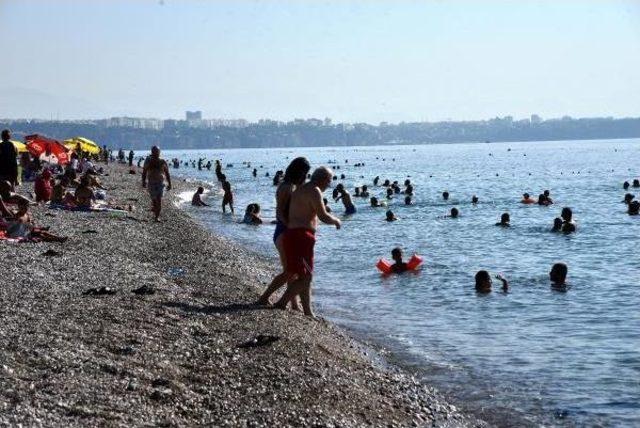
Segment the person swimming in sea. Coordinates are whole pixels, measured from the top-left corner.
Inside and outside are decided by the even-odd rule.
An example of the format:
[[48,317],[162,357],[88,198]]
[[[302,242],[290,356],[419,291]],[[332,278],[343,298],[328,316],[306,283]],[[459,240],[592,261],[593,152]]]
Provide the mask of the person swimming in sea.
[[412,200],[412,196],[410,195],[406,195],[404,199],[404,204],[408,206],[413,204]]
[[471,203],[475,205],[476,204],[478,204],[479,200],[479,198],[475,195],[473,195],[471,201]]
[[393,199],[394,192],[393,189],[394,188],[388,187],[386,191],[386,198],[389,199]]
[[635,195],[631,194],[632,193],[626,193],[622,202],[626,204],[628,206],[635,197]]
[[392,272],[398,274],[403,273],[407,271],[407,263],[402,261],[402,251],[398,246],[392,250],[391,255],[395,263],[391,267]]
[[523,198],[520,202],[520,203],[525,204],[534,204],[537,202],[532,198],[530,197],[529,193],[525,193],[523,194]]
[[549,273],[549,277],[552,284],[552,288],[557,288],[566,289],[566,279],[568,271],[568,266],[564,263],[555,263],[552,267]]
[[259,225],[263,223],[263,221],[260,216],[260,205],[256,203],[251,203],[246,208],[242,223],[253,225]]
[[538,198],[537,204],[541,206],[547,206],[552,204],[547,200],[547,198],[544,194],[540,194]]
[[445,218],[452,218],[454,219],[459,217],[459,211],[456,207],[452,207],[454,208],[451,208],[450,213],[449,215],[445,216]]
[[562,231],[566,233],[571,233],[576,231],[576,226],[573,220],[572,215],[572,210],[568,207],[564,207],[561,212],[561,217],[563,221]]
[[442,194],[443,200],[447,201],[449,199],[449,195],[450,196],[448,191],[444,191]]
[[202,196],[204,192],[204,188],[199,186],[197,190],[194,194],[192,198],[192,205],[195,206],[209,206],[209,205],[202,201]]
[[506,212],[501,215],[501,221],[495,224],[497,226],[506,227],[510,227],[510,217],[509,213],[506,213]]
[[550,196],[550,191],[548,190],[544,190],[543,194],[545,197],[545,199],[549,205],[554,203],[551,197]]
[[353,203],[352,198],[349,192],[342,185],[339,190],[339,195],[336,199],[336,202],[341,199],[345,209],[345,215],[351,215],[356,213],[356,208]]
[[554,232],[561,232],[562,230],[563,222],[562,218],[558,217],[557,216],[554,220],[554,223],[551,231]]
[[629,215],[639,215],[640,206],[640,202],[638,201],[634,201],[630,202],[628,207],[628,211],[627,211]]
[[376,208],[374,207],[379,207],[383,206],[376,197],[371,197],[370,200],[370,206]]
[[623,189],[626,191],[630,187],[630,183],[628,181],[624,181],[623,185]]
[[[477,293],[484,294],[488,293],[492,291],[492,282],[491,277],[488,271],[484,270],[481,270],[476,273],[475,278],[475,289]],[[498,274],[494,277],[502,282],[502,291],[507,292],[509,286],[507,281],[502,275]]]
[[361,197],[365,198],[369,197],[368,187],[367,185],[363,185],[361,189],[360,196]]
[[633,182],[633,187],[636,188],[640,188],[640,180],[636,179],[634,179]]
[[391,210],[388,210],[386,213],[386,221],[388,222],[392,222],[398,220],[398,219],[395,215]]

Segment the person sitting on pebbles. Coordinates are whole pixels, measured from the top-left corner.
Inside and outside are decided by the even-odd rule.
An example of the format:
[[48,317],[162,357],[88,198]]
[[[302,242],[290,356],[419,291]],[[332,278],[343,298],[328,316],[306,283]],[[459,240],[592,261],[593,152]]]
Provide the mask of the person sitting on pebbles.
[[95,195],[93,189],[90,184],[90,178],[86,175],[81,178],[80,183],[75,192],[76,206],[80,208],[91,208],[95,200]]
[[6,232],[8,238],[17,239],[38,239],[47,242],[65,242],[68,238],[55,235],[41,228],[38,228],[33,225],[31,215],[29,212],[29,203],[23,200],[18,203],[18,209],[13,216],[13,220],[9,222]]
[[5,204],[18,204],[23,201],[24,201],[28,204],[33,202],[27,198],[12,191],[11,189],[12,187],[9,181],[4,180],[0,182],[0,196]]
[[194,194],[192,198],[192,206],[210,206],[203,201],[202,200],[202,196],[204,192],[204,189],[201,185]]

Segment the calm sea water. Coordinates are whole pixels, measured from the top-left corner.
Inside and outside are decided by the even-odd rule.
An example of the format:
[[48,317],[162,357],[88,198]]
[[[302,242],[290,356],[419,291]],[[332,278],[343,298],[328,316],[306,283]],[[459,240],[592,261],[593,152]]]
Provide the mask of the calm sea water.
[[[372,186],[375,175],[402,183],[408,177],[414,185],[415,205],[406,207],[400,195],[388,204],[401,219],[393,223],[384,222],[385,208],[369,208],[367,200],[355,198],[358,214],[345,218],[341,203],[329,204],[343,219],[342,231],[325,225],[318,232],[316,281],[314,287],[316,309],[327,318],[389,348],[397,358],[470,410],[501,425],[614,426],[640,426],[640,263],[639,250],[640,218],[626,215],[622,182],[639,176],[640,140],[542,142],[252,150],[166,151],[164,157],[221,159],[234,189],[237,216],[222,215],[218,190],[207,196],[213,207],[193,211],[196,216],[212,229],[261,252],[274,255],[272,224],[255,227],[238,223],[248,202],[260,202],[264,218],[274,218],[274,191],[270,176],[296,156],[307,156],[314,166],[332,162],[348,189],[365,184],[383,200],[384,188]],[[374,267],[378,258],[387,257],[394,246],[401,246],[408,257],[413,251],[425,256],[422,272],[383,279]],[[474,274],[481,269],[504,273],[511,283],[511,291],[479,296],[474,291]],[[550,227],[563,206],[572,207],[579,231],[571,235],[551,234]],[[569,265],[568,292],[552,291],[547,275],[553,262],[563,261]],[[547,188],[556,204],[548,207],[520,205],[521,194],[526,191],[535,197]],[[184,166],[173,173],[213,183],[219,191],[213,172]],[[502,212],[510,212],[512,228],[506,229],[494,226]],[[454,206],[461,210],[459,219],[441,218]],[[445,189],[452,195],[447,203],[440,196]],[[474,194],[481,199],[476,207],[469,202]],[[251,177],[251,168],[258,167],[258,178]]]

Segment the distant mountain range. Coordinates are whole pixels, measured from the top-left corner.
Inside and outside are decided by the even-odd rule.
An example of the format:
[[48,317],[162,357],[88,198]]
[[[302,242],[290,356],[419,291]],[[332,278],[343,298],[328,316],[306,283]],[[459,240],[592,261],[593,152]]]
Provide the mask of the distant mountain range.
[[60,139],[76,136],[84,136],[109,147],[139,150],[158,144],[165,149],[197,149],[220,148],[330,146],[467,142],[506,141],[529,141],[640,138],[640,118],[588,118],[574,119],[566,116],[560,119],[540,120],[535,114],[532,119],[518,120],[509,117],[478,121],[450,122],[427,122],[371,125],[363,123],[349,124],[331,124],[330,120],[300,119],[290,122],[262,121],[255,123],[242,122],[216,125],[209,121],[207,127],[203,126],[204,121],[153,120],[153,128],[147,125],[150,119],[114,118],[102,120],[84,121],[0,120],[0,127],[10,129],[17,140],[28,134],[37,133]]

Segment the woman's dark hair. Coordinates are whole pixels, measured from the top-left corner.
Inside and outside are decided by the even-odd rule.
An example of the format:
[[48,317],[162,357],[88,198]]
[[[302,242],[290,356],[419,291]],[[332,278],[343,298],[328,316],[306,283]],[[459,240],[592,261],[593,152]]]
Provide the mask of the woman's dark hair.
[[286,182],[296,184],[302,184],[304,181],[310,169],[310,163],[306,158],[302,157],[294,158],[286,169],[283,181]]
[[481,270],[476,273],[475,278],[475,286],[476,290],[478,290],[482,288],[482,284],[486,281],[490,280],[490,276],[488,272],[485,270]]

